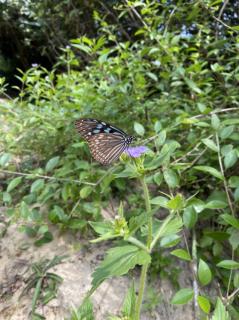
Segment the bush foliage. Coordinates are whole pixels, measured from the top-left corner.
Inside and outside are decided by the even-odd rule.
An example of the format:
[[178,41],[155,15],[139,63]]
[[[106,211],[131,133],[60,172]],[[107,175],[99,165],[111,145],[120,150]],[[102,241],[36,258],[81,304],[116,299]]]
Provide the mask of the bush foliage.
[[[136,265],[142,265],[141,284],[150,264],[153,249],[169,250],[172,256],[167,263],[172,266],[176,258],[185,260],[194,265],[192,277],[197,285],[199,294],[191,288],[181,288],[172,299],[172,304],[183,304],[195,298],[203,315],[208,315],[212,309],[214,319],[221,311],[226,319],[239,317],[238,296],[239,195],[239,176],[238,172],[239,144],[238,83],[239,79],[238,54],[239,39],[238,28],[231,14],[234,3],[223,8],[221,1],[197,1],[183,5],[180,1],[145,2],[131,1],[114,7],[119,22],[133,19],[136,27],[132,30],[124,29],[130,37],[125,40],[117,24],[110,23],[95,11],[94,18],[98,26],[98,36],[93,37],[85,36],[71,40],[71,44],[63,49],[55,67],[50,71],[37,65],[18,76],[21,83],[18,97],[11,101],[3,102],[1,108],[2,133],[0,137],[1,150],[2,200],[7,209],[8,216],[22,221],[23,229],[29,234],[36,236],[36,246],[53,239],[49,229],[49,222],[64,228],[89,231],[89,224],[99,236],[95,241],[117,238],[123,238],[125,243],[117,242],[93,275],[92,292],[105,278],[125,274]],[[146,144],[149,150],[144,156],[135,160],[124,157],[110,169],[91,161],[87,145],[78,136],[73,127],[74,120],[81,117],[97,118],[115,124],[130,133],[134,130],[140,144]],[[142,297],[136,297],[133,285],[127,295],[132,307],[123,309],[122,314],[130,319],[139,319]],[[107,207],[112,198],[121,203],[118,216],[112,221],[104,221],[101,215],[102,208]],[[209,287],[218,283],[220,287],[221,297],[208,296]],[[142,186],[144,195],[139,190]]]

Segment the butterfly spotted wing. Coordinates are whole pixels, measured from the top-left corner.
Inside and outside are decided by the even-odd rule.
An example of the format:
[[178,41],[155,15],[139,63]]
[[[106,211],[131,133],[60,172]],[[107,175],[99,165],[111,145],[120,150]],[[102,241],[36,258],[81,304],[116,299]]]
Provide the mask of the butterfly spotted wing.
[[118,159],[123,152],[127,149],[129,145],[132,141],[134,137],[128,135],[122,130],[102,121],[99,121],[95,119],[80,119],[75,122],[75,126],[80,135],[88,142],[92,155],[94,159],[102,164],[109,164]]

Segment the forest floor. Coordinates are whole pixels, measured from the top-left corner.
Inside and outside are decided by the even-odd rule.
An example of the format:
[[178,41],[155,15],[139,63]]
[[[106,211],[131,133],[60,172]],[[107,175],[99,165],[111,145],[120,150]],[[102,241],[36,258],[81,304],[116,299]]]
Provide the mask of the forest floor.
[[[86,240],[81,238],[79,234],[75,234],[67,232],[61,233],[56,228],[52,230],[54,237],[53,241],[40,247],[33,246],[34,240],[28,237],[25,233],[19,232],[19,226],[17,223],[8,225],[2,209],[0,215],[0,320],[26,320],[30,319],[31,306],[33,291],[29,292],[21,298],[19,298],[26,284],[26,280],[31,272],[31,265],[41,259],[51,259],[55,256],[67,255],[68,257],[60,264],[49,270],[62,277],[63,281],[59,287],[57,297],[44,306],[37,309],[40,314],[44,315],[47,320],[66,320],[70,319],[70,313],[72,306],[79,307],[88,290],[91,288],[91,274],[103,258],[106,250],[110,247],[110,243],[106,244],[96,244],[92,245]],[[119,314],[122,304],[124,296],[130,284],[130,279],[127,277],[120,277],[107,280],[97,289],[93,296],[93,300],[96,320],[106,320],[109,314]],[[160,320],[190,320],[194,319],[193,305],[189,304],[182,306],[172,306],[169,302],[175,291],[169,281],[157,279],[154,283],[154,289],[160,297],[157,305],[151,310],[143,313],[141,320],[153,319]],[[189,270],[184,269],[179,278],[180,287],[192,287],[192,281]],[[146,290],[150,289],[149,285]]]

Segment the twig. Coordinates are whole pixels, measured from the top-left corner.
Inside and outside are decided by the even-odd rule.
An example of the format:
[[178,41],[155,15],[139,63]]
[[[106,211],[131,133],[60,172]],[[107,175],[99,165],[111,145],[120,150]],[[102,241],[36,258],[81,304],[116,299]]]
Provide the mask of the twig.
[[201,114],[188,118],[191,119],[195,119],[204,117],[215,114],[220,113],[235,111],[239,111],[239,107],[233,107],[231,108],[227,108],[219,110],[212,111],[207,114]]

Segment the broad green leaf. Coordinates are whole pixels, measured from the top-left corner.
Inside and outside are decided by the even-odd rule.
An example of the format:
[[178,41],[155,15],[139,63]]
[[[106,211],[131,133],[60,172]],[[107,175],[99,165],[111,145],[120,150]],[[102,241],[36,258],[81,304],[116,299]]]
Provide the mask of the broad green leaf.
[[91,186],[87,186],[83,187],[80,191],[80,197],[83,199],[87,198],[92,192],[93,190]]
[[160,121],[156,121],[154,125],[154,129],[157,134],[162,128],[161,122]]
[[183,222],[185,226],[189,229],[193,228],[196,223],[198,218],[198,214],[197,213],[193,206],[186,207],[183,213]]
[[172,235],[168,235],[161,238],[160,243],[160,247],[169,248],[176,246],[181,240],[181,237],[179,235],[175,234],[170,234]]
[[116,247],[109,250],[104,260],[95,271],[92,276],[93,276],[92,282],[93,290],[96,288],[106,279],[113,276],[120,276],[127,273],[131,269],[132,269],[137,265],[141,265],[149,263],[151,259],[149,254],[141,249],[135,246],[131,245],[125,245],[127,246]]
[[12,199],[11,195],[9,195],[11,194],[7,192],[3,192],[3,202],[7,203],[11,203]]
[[0,166],[4,167],[4,166],[8,164],[12,157],[12,155],[8,153],[3,153],[0,158]]
[[239,187],[237,187],[234,192],[234,197],[235,201],[239,202]]
[[239,219],[236,218],[231,215],[227,214],[224,214],[220,216],[225,222],[229,224],[235,228],[239,230]]
[[177,194],[176,196],[168,201],[167,206],[169,209],[176,210],[181,210],[183,208],[184,204],[184,198],[181,194]]
[[208,166],[195,166],[194,169],[204,172],[208,173],[217,178],[221,180],[224,180],[224,178],[222,174],[216,169],[212,167]]
[[165,143],[166,137],[166,130],[162,130],[158,135],[157,139],[155,140],[156,144],[158,147],[163,145]]
[[153,178],[155,183],[159,186],[161,185],[159,184],[161,184],[163,180],[163,176],[161,172],[158,172],[154,174]]
[[230,232],[229,242],[231,245],[234,251],[239,247],[239,231],[236,229],[231,228],[227,230]]
[[28,216],[29,218],[31,212],[27,204],[23,201],[22,201],[20,206],[20,210],[21,216],[24,220],[28,219]]
[[234,149],[229,152],[228,152],[224,158],[224,163],[225,169],[227,169],[231,167],[237,162],[238,158],[237,153],[235,149]]
[[51,232],[50,231],[46,231],[48,232],[45,232],[43,236],[39,239],[34,242],[35,245],[38,246],[38,247],[50,242],[53,240],[53,236]]
[[143,136],[145,132],[145,129],[144,128],[140,123],[136,122],[134,124],[134,129],[137,134],[141,136]]
[[224,260],[220,262],[217,265],[217,266],[225,269],[234,270],[239,268],[239,262],[237,262],[233,260]]
[[30,191],[31,193],[36,192],[36,193],[43,189],[44,185],[44,179],[38,179],[36,180],[32,183]]
[[174,296],[171,301],[171,303],[176,305],[185,304],[191,300],[192,300],[194,294],[192,289],[188,288],[182,288],[184,289],[180,289]]
[[58,164],[59,162],[60,157],[58,156],[55,157],[50,159],[47,163],[45,168],[46,172],[52,171]]
[[214,130],[218,130],[220,126],[220,121],[219,117],[215,114],[214,113],[211,117],[211,123]]
[[234,126],[232,125],[230,126],[225,127],[221,130],[220,130],[219,134],[221,139],[223,140],[229,138],[233,132],[234,130]]
[[222,209],[228,207],[228,203],[227,203],[223,201],[217,200],[213,200],[211,201],[210,201],[205,204],[205,208],[210,209]]
[[7,192],[10,192],[14,189],[21,183],[22,179],[22,177],[17,177],[12,180],[11,181],[8,185],[7,190]]
[[229,179],[229,186],[232,188],[238,188],[239,186],[239,176],[231,176]]
[[211,282],[212,278],[212,274],[210,269],[207,263],[201,259],[200,258],[198,269],[198,277],[200,282],[203,286],[209,284]]
[[215,309],[212,317],[211,320],[231,320],[231,318],[226,310],[226,309],[221,300],[219,299],[221,298],[217,298],[216,308]]
[[97,222],[89,221],[90,226],[95,230],[95,232],[101,235],[102,235],[111,231],[113,231],[114,227],[112,223],[109,221],[101,222]]
[[201,309],[201,310],[207,314],[211,313],[210,312],[210,307],[211,309],[210,303],[208,299],[206,297],[198,295],[200,296],[197,297],[197,301]]
[[167,198],[162,196],[157,196],[159,197],[156,197],[150,200],[150,203],[154,205],[158,205],[162,207],[167,208],[168,200]]
[[177,250],[173,250],[173,251],[169,253],[175,256],[184,260],[191,261],[191,258],[189,254],[186,250],[182,249],[175,249]]
[[175,171],[174,171],[171,169],[165,169],[163,172],[164,179],[167,184],[169,187],[170,188],[174,188],[178,186],[179,184],[179,180],[178,176]]
[[208,138],[204,139],[202,139],[202,141],[207,147],[216,152],[218,152],[218,148],[214,141]]

